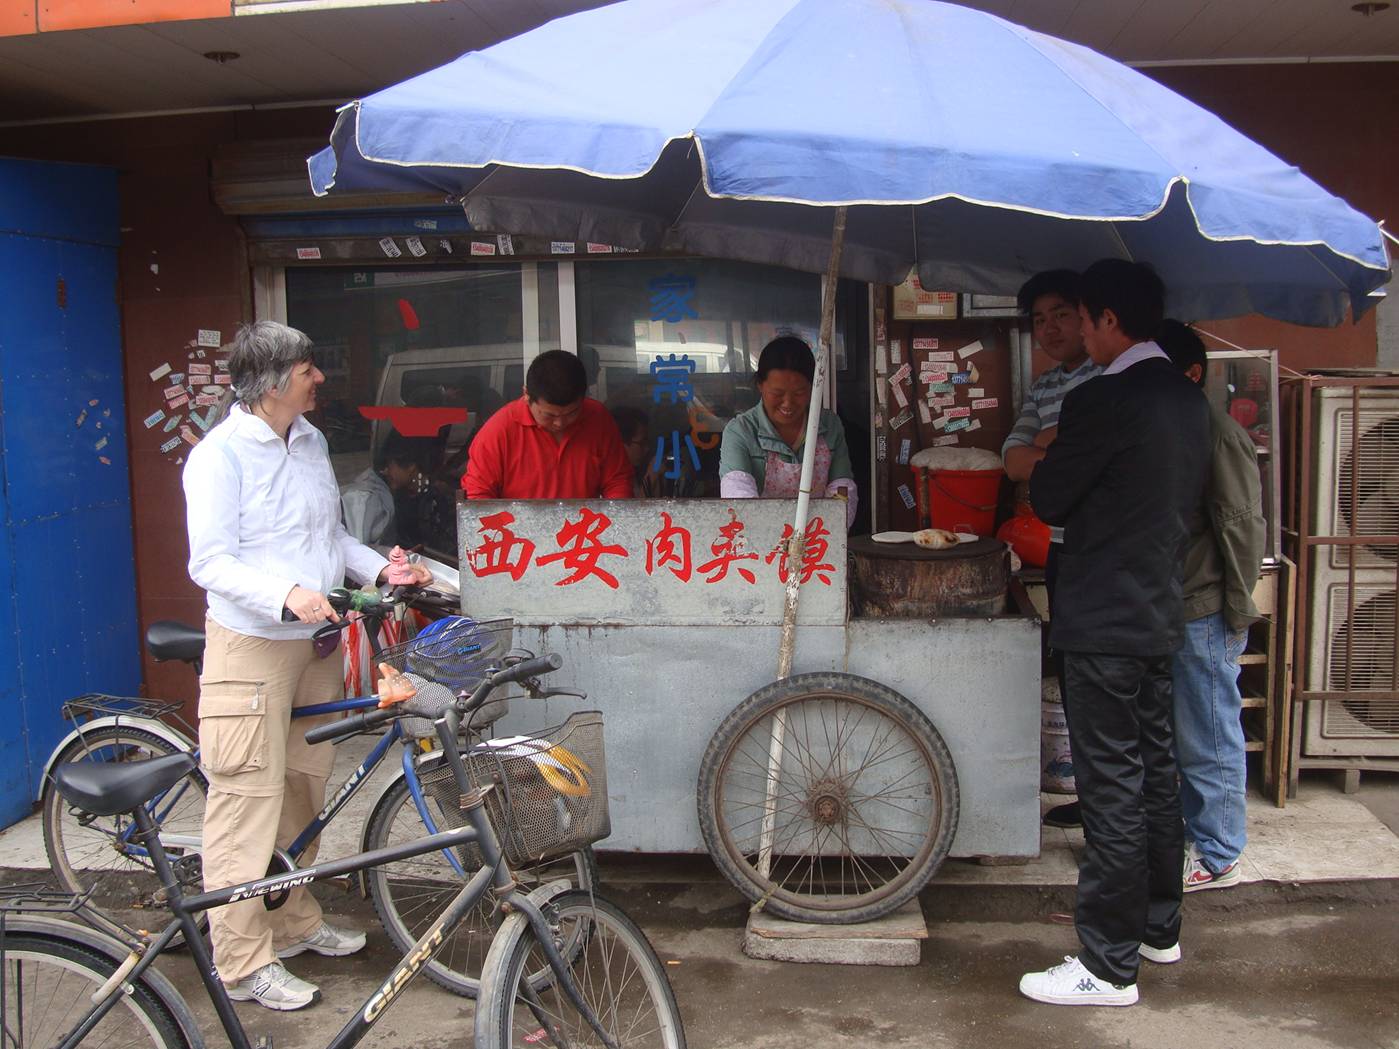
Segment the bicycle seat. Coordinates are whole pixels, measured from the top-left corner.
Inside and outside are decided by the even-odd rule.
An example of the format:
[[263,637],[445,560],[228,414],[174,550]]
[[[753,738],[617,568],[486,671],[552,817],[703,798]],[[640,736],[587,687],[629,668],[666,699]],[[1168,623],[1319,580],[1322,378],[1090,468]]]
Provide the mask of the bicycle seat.
[[57,765],[53,773],[54,782],[60,794],[69,802],[94,815],[109,816],[131,811],[176,784],[195,767],[194,759],[188,753],[180,752],[153,759],[130,762],[71,762]]
[[151,623],[147,630],[146,641],[148,649],[156,661],[178,660],[192,663],[202,657],[205,644],[205,634],[203,630],[175,621],[161,621]]

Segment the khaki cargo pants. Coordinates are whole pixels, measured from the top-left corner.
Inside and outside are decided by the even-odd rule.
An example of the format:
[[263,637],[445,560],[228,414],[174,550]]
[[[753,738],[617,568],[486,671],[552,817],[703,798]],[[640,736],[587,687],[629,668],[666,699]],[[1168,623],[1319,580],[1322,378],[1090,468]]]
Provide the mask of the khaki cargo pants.
[[[269,640],[236,633],[206,617],[206,642],[199,704],[201,767],[209,782],[203,833],[203,876],[206,891],[264,877],[275,846],[288,847],[324,805],[325,787],[335,757],[331,743],[307,746],[304,731],[340,715],[290,720],[291,708],[331,701],[343,696],[343,660],[339,650],[326,659],[317,658],[309,640]],[[214,961],[222,980],[230,985],[276,959],[276,950],[300,941],[320,926],[321,908],[306,886],[292,889],[284,906],[269,912],[259,897],[209,911]],[[315,860],[317,842],[298,861],[303,867]]]

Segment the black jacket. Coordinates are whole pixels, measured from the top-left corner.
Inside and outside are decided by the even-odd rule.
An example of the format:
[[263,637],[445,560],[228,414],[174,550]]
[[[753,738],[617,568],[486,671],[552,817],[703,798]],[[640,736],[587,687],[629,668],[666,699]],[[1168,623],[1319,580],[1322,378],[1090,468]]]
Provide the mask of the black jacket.
[[1030,477],[1030,498],[1036,514],[1047,523],[1064,527],[1049,643],[1058,650],[1144,656],[1166,655],[1181,646],[1183,623],[1182,564],[1191,524],[1199,512],[1211,447],[1208,403],[1202,392],[1166,359],[1152,358],[1112,375],[1101,375],[1072,390],[1063,402],[1058,434]]

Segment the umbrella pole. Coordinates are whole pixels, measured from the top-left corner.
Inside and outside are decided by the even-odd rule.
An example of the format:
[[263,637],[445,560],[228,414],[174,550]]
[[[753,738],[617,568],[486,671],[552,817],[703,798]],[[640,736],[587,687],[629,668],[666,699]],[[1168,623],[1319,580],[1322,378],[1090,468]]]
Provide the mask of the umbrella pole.
[[[776,681],[790,677],[793,661],[806,531],[821,413],[832,347],[840,261],[845,234],[847,207],[841,206],[835,210],[830,256],[822,287],[822,309],[819,340],[804,442],[799,491],[786,560],[788,570],[779,648],[779,660]],[[776,814],[776,795],[785,738],[786,719],[785,710],[775,713],[770,746],[763,821],[760,840],[759,871],[763,879],[769,876]]]

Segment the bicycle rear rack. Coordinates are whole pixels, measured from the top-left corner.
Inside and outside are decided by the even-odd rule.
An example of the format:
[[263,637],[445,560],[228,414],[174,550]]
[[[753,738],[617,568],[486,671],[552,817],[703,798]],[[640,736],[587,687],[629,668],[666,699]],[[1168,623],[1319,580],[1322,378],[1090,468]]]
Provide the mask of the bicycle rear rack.
[[97,693],[89,693],[67,701],[61,707],[62,716],[73,722],[89,717],[104,716],[126,716],[150,719],[159,719],[178,714],[182,705],[177,702],[135,697],[115,696]]

